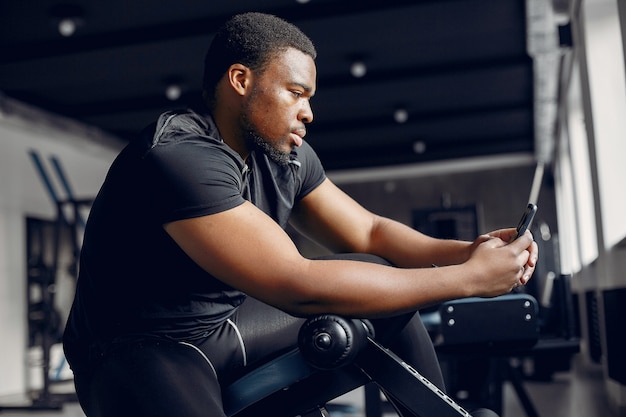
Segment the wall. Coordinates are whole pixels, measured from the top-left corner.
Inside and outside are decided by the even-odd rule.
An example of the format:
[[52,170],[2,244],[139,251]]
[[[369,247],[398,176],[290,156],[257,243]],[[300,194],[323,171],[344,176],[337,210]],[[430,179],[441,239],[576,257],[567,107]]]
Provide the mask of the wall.
[[[455,172],[432,174],[427,173],[409,178],[391,179],[358,183],[339,184],[346,192],[372,210],[378,213],[398,220],[408,225],[412,223],[412,210],[419,209],[441,208],[445,200],[455,206],[478,205],[479,233],[487,232],[498,228],[515,227],[528,201],[532,181],[534,174],[534,165],[521,165],[513,167],[488,167],[470,172]],[[540,209],[536,220],[546,219],[554,225],[554,202],[549,194],[540,195]]]
[[[55,208],[28,154],[31,149],[37,151],[46,164],[51,156],[58,157],[77,197],[86,197],[95,195],[114,156],[121,145],[112,138],[70,121],[29,108],[0,96],[0,334],[2,338],[0,349],[0,395],[24,393],[29,385],[27,349],[25,222],[27,216],[53,220],[56,216]],[[55,184],[61,198],[66,198],[60,186]],[[53,169],[47,164],[50,173]]]
[[[448,202],[455,206],[478,205],[478,233],[515,226],[528,202],[535,170],[534,160],[530,154],[498,156],[473,160],[453,161],[385,169],[344,172],[329,172],[328,176],[343,190],[356,200],[375,213],[397,220],[412,227],[412,210],[417,209],[442,208],[442,202]],[[539,210],[535,222],[536,226],[544,221],[553,232],[557,232],[554,193],[550,176],[546,173],[538,200]],[[297,242],[302,251],[309,256],[322,255],[324,251],[309,242],[302,240]]]
[[[626,2],[622,0],[573,0],[569,2],[569,16],[573,44],[570,52],[564,57],[571,60],[572,77],[564,77],[562,107],[570,123],[576,119],[577,129],[570,128],[569,136],[557,153],[557,163],[567,162],[571,157],[571,168],[560,177],[572,182],[558,181],[560,219],[570,218],[568,242],[572,242],[568,257],[562,263],[574,273],[573,290],[578,294],[581,323],[583,357],[592,362],[601,363],[604,373],[608,402],[618,416],[626,416],[626,362],[623,354],[626,344],[622,335],[626,301],[626,244],[626,222],[623,214],[626,207],[626,193],[622,182],[626,171],[622,156],[626,150],[625,133],[626,92],[624,51],[626,38],[624,27],[626,20]],[[588,178],[578,178],[582,167],[588,171]],[[584,165],[580,165],[580,156],[589,160]],[[572,195],[569,199],[561,190],[566,189]],[[572,94],[579,103],[572,102]]]
[[579,295],[584,341],[582,347],[589,360],[602,363],[609,402],[618,416],[626,416],[626,362],[623,354],[626,344],[622,335],[626,301],[626,244],[626,222],[623,215],[626,205],[626,193],[622,182],[626,171],[622,156],[626,150],[624,138],[626,124],[623,115],[626,110],[625,58],[626,38],[624,27],[626,20],[626,2],[622,0],[571,0],[570,11],[575,65],[579,65],[581,77],[581,101],[584,112],[584,125],[591,168],[591,180],[594,203],[597,255],[593,262],[584,262],[574,278],[575,288]]

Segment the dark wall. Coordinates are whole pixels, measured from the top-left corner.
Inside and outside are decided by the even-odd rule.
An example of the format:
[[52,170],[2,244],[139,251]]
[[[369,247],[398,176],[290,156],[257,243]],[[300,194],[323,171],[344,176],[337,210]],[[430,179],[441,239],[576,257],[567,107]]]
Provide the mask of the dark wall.
[[[453,206],[477,205],[478,232],[482,233],[500,228],[515,227],[528,201],[535,170],[534,166],[519,166],[521,167],[502,168],[459,173],[426,175],[410,178],[345,182],[339,182],[338,186],[367,208],[378,214],[392,218],[413,227],[412,213],[416,209],[442,208],[442,203],[449,203]],[[554,190],[550,175],[545,175],[538,202],[539,208],[534,225],[545,222],[554,233],[557,229]],[[320,249],[299,238],[297,242],[305,255],[317,254]]]

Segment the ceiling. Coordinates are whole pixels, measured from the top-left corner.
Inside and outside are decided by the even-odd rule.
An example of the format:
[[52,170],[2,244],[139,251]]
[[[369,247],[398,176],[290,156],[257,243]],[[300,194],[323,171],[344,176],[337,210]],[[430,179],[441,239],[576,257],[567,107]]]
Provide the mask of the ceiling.
[[[315,118],[306,137],[329,170],[392,165],[534,151],[533,65],[526,48],[525,0],[359,0],[311,0],[305,3],[294,0],[240,0],[236,1],[196,0],[65,0],[0,1],[0,91],[7,96],[94,126],[127,140],[165,109],[199,105],[203,56],[216,27],[234,12],[261,11],[275,14],[297,24],[314,42],[318,51],[318,91],[312,102]],[[74,36],[64,37],[58,32],[58,21],[64,15],[78,14],[80,18]],[[181,87],[181,96],[173,102],[165,96],[165,88],[174,82]],[[366,64],[366,74],[360,78],[350,75],[351,64],[356,61]],[[404,110],[405,122],[399,124],[394,118],[395,110]]]

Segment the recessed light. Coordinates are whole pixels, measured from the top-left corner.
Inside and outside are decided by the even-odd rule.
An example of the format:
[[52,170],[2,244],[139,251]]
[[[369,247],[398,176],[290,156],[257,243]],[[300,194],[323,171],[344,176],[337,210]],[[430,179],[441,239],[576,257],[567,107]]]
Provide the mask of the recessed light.
[[362,61],[355,61],[351,64],[350,71],[351,75],[356,78],[360,78],[366,75],[367,71],[367,67],[365,63]]
[[73,35],[76,31],[77,27],[77,22],[72,18],[64,18],[59,21],[58,26],[58,30],[61,35],[65,37],[69,37]]
[[420,140],[413,142],[413,151],[417,154],[422,154],[426,152],[426,143]]
[[171,84],[167,86],[165,90],[165,94],[168,99],[172,101],[176,101],[177,100],[181,97],[182,94],[182,90],[179,84]]
[[49,14],[55,24],[58,31],[63,37],[70,37],[74,35],[79,27],[80,26],[85,23],[84,18],[85,14],[83,8],[75,4],[58,4],[51,7]]
[[400,124],[405,123],[408,119],[409,115],[407,111],[403,108],[399,108],[394,111],[394,115],[393,116],[395,121]]

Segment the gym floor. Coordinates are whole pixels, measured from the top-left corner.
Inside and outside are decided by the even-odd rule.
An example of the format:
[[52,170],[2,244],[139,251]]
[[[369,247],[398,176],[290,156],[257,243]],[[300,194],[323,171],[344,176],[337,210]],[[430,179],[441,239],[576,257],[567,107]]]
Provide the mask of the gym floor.
[[[525,381],[525,387],[539,415],[553,417],[587,417],[591,416],[614,417],[619,416],[616,412],[610,409],[604,386],[602,371],[599,365],[587,364],[579,355],[574,357],[571,371],[556,374],[551,382],[541,382]],[[515,392],[510,384],[506,384],[504,394],[504,410],[501,417],[526,417],[526,414]],[[333,417],[364,417],[363,406],[363,390],[356,390],[336,400],[337,403],[353,405],[353,413],[333,413]],[[37,417],[85,417],[77,403],[66,403],[60,411],[36,411]],[[0,414],[4,417],[20,417],[36,412],[25,410],[2,410],[2,406],[20,403],[15,399],[0,399]],[[395,413],[386,413],[384,417],[393,417]]]
[[[525,381],[524,386],[539,416],[544,417],[588,417],[592,416],[613,417],[618,417],[618,413],[610,408],[604,385],[604,381],[600,365],[586,363],[580,354],[573,357],[571,371],[554,374],[553,380],[546,382]],[[502,417],[528,417],[511,384],[506,382],[504,390],[504,400]],[[362,392],[355,391],[337,400],[343,403],[352,403],[357,404],[359,412],[348,416],[353,417],[364,417],[362,410]],[[384,417],[395,417],[396,413],[385,413]]]

